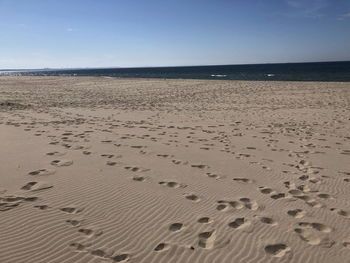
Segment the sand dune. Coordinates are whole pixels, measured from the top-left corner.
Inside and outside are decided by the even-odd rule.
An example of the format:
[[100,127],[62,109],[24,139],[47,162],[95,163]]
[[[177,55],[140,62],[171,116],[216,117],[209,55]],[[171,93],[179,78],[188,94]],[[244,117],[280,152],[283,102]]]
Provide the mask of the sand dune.
[[234,263],[263,262],[325,262],[350,262],[350,132],[350,83],[213,81],[201,80],[122,79],[90,77],[9,77],[1,76],[0,81],[0,226],[0,263],[162,262]]

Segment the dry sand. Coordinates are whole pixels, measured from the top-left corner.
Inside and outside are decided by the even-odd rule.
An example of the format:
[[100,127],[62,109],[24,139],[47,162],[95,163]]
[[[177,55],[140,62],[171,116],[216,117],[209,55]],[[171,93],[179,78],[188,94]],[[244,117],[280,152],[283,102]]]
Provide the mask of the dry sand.
[[209,81],[203,80],[117,79],[93,77],[0,77],[0,263],[14,263],[161,262],[236,263],[259,262],[333,262],[350,262],[350,120],[350,83]]

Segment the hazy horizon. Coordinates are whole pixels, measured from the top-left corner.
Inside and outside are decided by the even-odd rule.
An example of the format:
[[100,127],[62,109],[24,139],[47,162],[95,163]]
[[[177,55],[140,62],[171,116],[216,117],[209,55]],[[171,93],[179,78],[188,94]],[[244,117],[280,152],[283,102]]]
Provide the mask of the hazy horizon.
[[114,1],[108,0],[98,1],[37,0],[18,1],[0,0],[0,23],[2,30],[0,56],[0,69],[82,68],[149,67],[258,64],[273,63],[290,63],[344,61],[350,61],[350,1],[342,0],[272,0],[267,3],[261,0],[232,2],[227,0],[213,1],[206,0],[199,3],[193,0],[167,1]]

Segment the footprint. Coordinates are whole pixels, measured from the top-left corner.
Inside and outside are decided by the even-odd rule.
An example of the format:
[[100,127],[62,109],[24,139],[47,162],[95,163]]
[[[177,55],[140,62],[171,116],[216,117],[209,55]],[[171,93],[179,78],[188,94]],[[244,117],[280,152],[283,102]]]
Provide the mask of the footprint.
[[86,228],[81,228],[77,231],[88,236],[97,236],[95,237],[102,235],[103,233],[103,231],[101,230],[94,230]]
[[174,223],[169,226],[169,231],[176,232],[180,231],[183,227],[183,224],[181,223]]
[[266,253],[275,257],[282,257],[286,255],[287,253],[291,251],[291,250],[287,245],[282,243],[278,243],[278,244],[269,245],[265,246],[265,251]]
[[305,216],[306,214],[307,213],[303,210],[301,209],[296,209],[292,210],[288,210],[287,213],[288,215],[293,217],[296,218],[301,218]]
[[209,168],[209,166],[202,164],[192,164],[191,167],[202,169]]
[[297,224],[301,227],[308,228],[312,228],[316,230],[321,232],[328,233],[332,232],[332,228],[323,224],[319,223],[312,223],[304,222],[300,222]]
[[39,176],[46,176],[54,174],[56,171],[53,169],[40,169],[38,170],[32,171],[28,173],[29,175],[36,176],[36,175]]
[[45,210],[49,208],[49,206],[45,205],[35,205],[34,208],[37,208],[41,210]]
[[346,211],[342,209],[335,208],[331,208],[330,210],[336,212],[337,214],[342,216],[346,218],[350,218],[350,211]]
[[199,223],[208,224],[213,222],[213,220],[212,220],[208,217],[203,217],[201,218],[200,218],[196,221]]
[[154,249],[154,251],[160,252],[161,251],[165,251],[169,249],[171,247],[166,243],[159,243]]
[[53,187],[53,185],[43,181],[41,182],[29,182],[21,188],[22,190],[31,191],[38,191],[48,189]]
[[69,166],[73,164],[73,161],[69,160],[53,160],[51,163],[51,165],[58,166],[58,167]]
[[75,227],[77,227],[81,225],[81,221],[72,219],[67,220],[65,221]]
[[259,207],[258,203],[254,200],[250,200],[249,198],[240,198],[239,200],[243,203],[245,207],[251,210],[257,210]]
[[130,259],[130,255],[128,254],[121,254],[117,255],[113,257],[112,258],[113,262],[125,262],[129,260]]
[[180,188],[178,187],[184,188],[188,186],[184,184],[180,184],[176,182],[165,182],[163,181],[158,183],[161,185],[166,186],[172,188]]
[[62,156],[66,154],[63,152],[53,151],[55,152],[50,152],[46,153],[46,155],[53,156]]
[[274,192],[274,190],[270,188],[262,187],[258,187],[260,188],[260,192],[264,194],[270,194]]
[[200,199],[197,195],[193,194],[186,194],[185,197],[186,199],[196,202],[200,201]]
[[80,212],[84,209],[80,209],[73,207],[63,207],[65,208],[60,208],[61,211],[71,214],[75,214]]
[[106,252],[100,249],[95,249],[90,252],[90,254],[95,256],[104,258],[106,256]]
[[133,179],[135,181],[141,182],[145,181],[145,177],[141,176],[134,176]]
[[216,232],[214,229],[213,231],[203,232],[198,235],[199,240],[198,242],[198,246],[205,249],[211,249],[214,245],[214,244],[216,237]]
[[260,221],[265,224],[272,225],[277,225],[277,223],[274,219],[267,217],[260,217]]
[[250,179],[244,178],[233,178],[234,181],[245,183],[254,183],[254,181]]
[[276,200],[279,199],[286,197],[285,196],[285,194],[283,193],[276,193],[278,194],[274,194],[270,196],[271,198]]
[[216,174],[208,172],[209,173],[206,173],[207,176],[211,178],[218,179],[220,178],[220,176]]
[[244,218],[236,218],[234,221],[229,223],[228,226],[235,229],[240,229],[249,225],[250,225],[250,221],[249,221]]
[[108,161],[107,160],[106,165],[110,166],[114,166],[118,163],[117,162],[113,161]]
[[124,169],[134,172],[140,172],[138,171],[142,172],[145,172],[150,170],[151,169],[146,169],[138,167],[134,167],[126,166],[128,167],[124,167]]
[[101,154],[102,157],[111,158],[115,156],[112,154]]
[[220,204],[215,208],[219,211],[227,211],[228,209],[228,205],[224,204]]
[[75,242],[69,244],[70,247],[75,249],[76,250],[81,251],[86,250],[84,249],[88,246]]
[[305,229],[297,228],[293,230],[298,234],[301,239],[311,245],[319,245],[321,242],[321,238],[320,238],[316,235],[312,233],[312,231]]

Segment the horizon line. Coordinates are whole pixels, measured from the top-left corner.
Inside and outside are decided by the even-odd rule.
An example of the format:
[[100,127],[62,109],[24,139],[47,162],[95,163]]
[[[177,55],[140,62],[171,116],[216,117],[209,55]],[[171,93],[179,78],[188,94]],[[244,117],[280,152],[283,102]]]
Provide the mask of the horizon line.
[[4,68],[0,69],[0,71],[4,71],[27,70],[77,70],[100,69],[112,69],[117,68],[121,69],[140,68],[164,68],[187,67],[199,67],[222,66],[234,66],[251,65],[255,65],[278,64],[292,64],[315,63],[333,63],[346,62],[350,62],[350,60],[338,60],[334,61],[332,60],[330,61],[317,61],[295,62],[276,62],[254,63],[250,63],[228,64],[215,64],[193,65],[189,65],[167,66],[164,65],[160,66],[129,66],[123,67],[124,66],[119,66],[85,67],[62,67],[58,68],[54,67],[32,68]]

